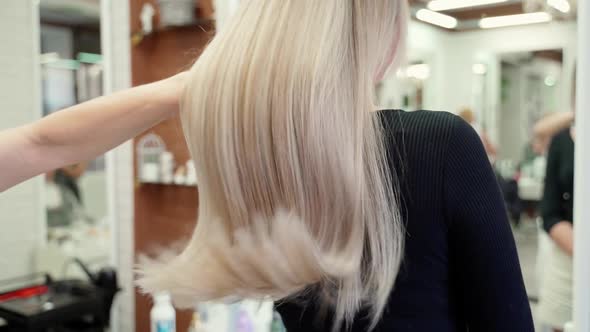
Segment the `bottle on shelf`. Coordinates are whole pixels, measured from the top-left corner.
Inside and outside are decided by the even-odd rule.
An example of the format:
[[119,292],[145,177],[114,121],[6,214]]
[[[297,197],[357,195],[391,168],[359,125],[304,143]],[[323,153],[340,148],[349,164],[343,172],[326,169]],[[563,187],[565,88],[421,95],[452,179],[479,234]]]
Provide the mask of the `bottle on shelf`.
[[151,325],[151,332],[176,332],[176,315],[175,310],[171,303],[171,299],[169,293],[159,293],[154,296],[155,303],[150,313]]
[[189,332],[210,332],[208,326],[208,315],[207,311],[202,307],[204,306],[198,306],[196,310],[194,311],[192,319],[189,330]]

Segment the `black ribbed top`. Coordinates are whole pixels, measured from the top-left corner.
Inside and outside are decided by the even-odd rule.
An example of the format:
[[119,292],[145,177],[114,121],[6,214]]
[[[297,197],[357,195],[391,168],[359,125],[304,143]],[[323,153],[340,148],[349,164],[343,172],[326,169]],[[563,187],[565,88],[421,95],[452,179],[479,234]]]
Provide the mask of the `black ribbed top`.
[[[478,332],[482,331],[507,332],[525,332],[534,331],[530,310],[515,246],[501,193],[480,139],[470,125],[450,113],[421,111],[414,112],[382,111],[378,115],[384,118],[392,172],[396,172],[401,186],[403,214],[407,229],[404,261],[386,310],[376,331],[408,332],[412,331],[435,332]],[[330,331],[330,318],[318,319],[318,308],[309,300],[305,305],[293,302],[276,305],[289,332]],[[361,313],[350,331],[367,331],[366,321]]]

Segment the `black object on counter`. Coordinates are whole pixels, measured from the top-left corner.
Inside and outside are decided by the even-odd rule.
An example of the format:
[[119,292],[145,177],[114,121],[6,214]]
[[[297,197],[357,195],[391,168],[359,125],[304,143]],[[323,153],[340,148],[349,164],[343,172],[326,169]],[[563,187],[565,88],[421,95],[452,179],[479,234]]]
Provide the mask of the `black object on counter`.
[[[116,272],[112,269],[108,268],[101,269],[97,274],[91,274],[81,261],[76,261],[88,275],[90,281],[76,280],[62,280],[53,282],[48,278],[49,282],[45,285],[35,285],[24,288],[25,290],[32,289],[35,293],[31,295],[24,291],[22,296],[12,297],[0,301],[0,317],[7,321],[7,326],[0,328],[0,332],[14,331],[25,332],[44,332],[49,330],[58,332],[81,331],[89,332],[102,331],[108,326],[110,319],[110,310],[114,297],[118,291]],[[19,294],[19,290],[15,290],[8,293]]]

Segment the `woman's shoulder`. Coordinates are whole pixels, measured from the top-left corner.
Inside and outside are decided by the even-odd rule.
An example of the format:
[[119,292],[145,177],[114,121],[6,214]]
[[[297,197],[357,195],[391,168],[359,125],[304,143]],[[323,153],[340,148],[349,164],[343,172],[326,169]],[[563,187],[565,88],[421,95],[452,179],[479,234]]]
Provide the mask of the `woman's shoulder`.
[[392,134],[396,136],[402,135],[405,139],[415,140],[434,145],[445,145],[457,131],[466,131],[473,130],[470,125],[457,116],[451,113],[442,111],[434,111],[422,110],[409,112],[401,110],[383,110],[378,113],[382,119],[386,134]]

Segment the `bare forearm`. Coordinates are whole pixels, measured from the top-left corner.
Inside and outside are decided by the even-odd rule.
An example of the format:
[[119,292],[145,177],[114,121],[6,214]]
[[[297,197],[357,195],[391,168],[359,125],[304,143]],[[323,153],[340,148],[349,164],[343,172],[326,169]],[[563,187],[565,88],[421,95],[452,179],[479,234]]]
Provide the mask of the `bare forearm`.
[[[130,138],[162,121],[170,115],[169,111],[157,103],[151,98],[152,86],[148,85],[127,90],[108,96],[99,98],[58,112],[30,125],[29,131],[34,145],[40,147],[43,152],[41,156],[44,162],[51,162],[53,168],[89,159],[109,150]],[[54,155],[46,158],[49,151]]]
[[163,84],[159,82],[123,91],[71,107],[53,114],[34,123],[0,133],[0,192],[22,181],[34,176],[63,166],[90,159],[107,151],[167,118],[175,115],[178,109],[177,91],[170,88],[170,80]]
[[573,227],[571,223],[566,221],[563,221],[558,223],[551,228],[550,235],[553,240],[561,249],[565,251],[568,255],[573,256],[573,238],[574,240],[573,231]]

